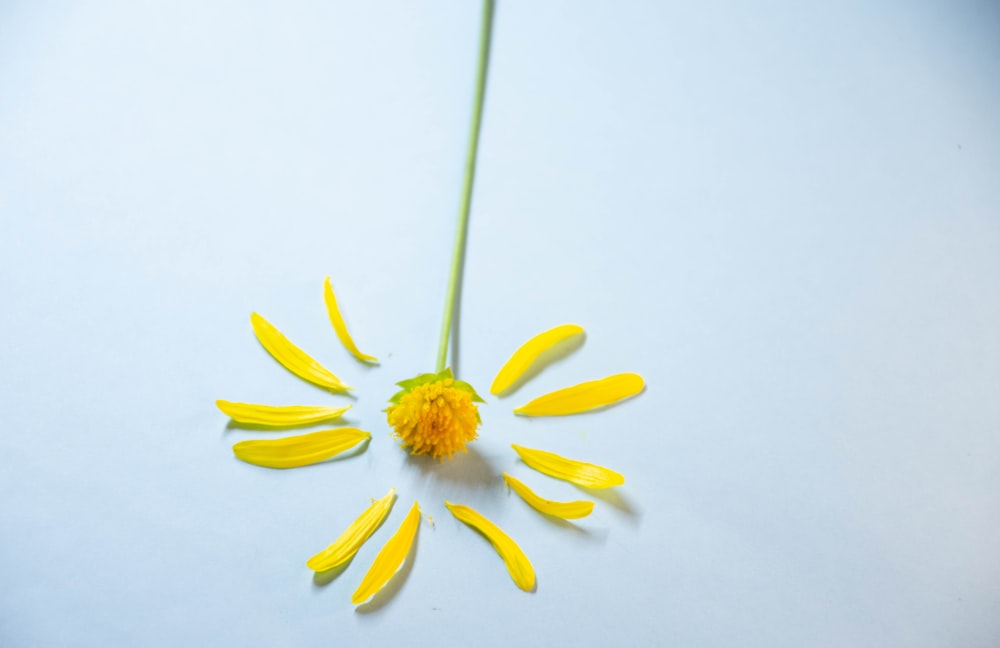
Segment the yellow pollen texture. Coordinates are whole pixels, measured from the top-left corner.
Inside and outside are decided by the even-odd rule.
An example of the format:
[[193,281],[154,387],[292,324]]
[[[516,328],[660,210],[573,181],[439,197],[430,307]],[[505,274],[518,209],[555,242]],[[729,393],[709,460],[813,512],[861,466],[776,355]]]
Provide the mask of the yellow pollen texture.
[[466,444],[476,439],[479,422],[478,409],[468,392],[455,388],[450,378],[414,387],[401,398],[398,404],[390,406],[386,411],[389,425],[393,428],[393,436],[402,441],[402,446],[410,448],[411,455],[430,455],[436,458],[449,457],[459,451],[466,452]]

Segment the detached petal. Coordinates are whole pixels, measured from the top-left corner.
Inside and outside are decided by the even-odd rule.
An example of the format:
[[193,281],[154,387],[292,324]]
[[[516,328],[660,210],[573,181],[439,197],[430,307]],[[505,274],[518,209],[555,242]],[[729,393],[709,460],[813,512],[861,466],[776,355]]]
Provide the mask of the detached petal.
[[386,517],[393,505],[395,496],[395,488],[391,488],[387,495],[374,502],[328,547],[310,558],[307,562],[307,566],[315,571],[325,571],[343,564],[350,560]]
[[403,563],[409,553],[420,523],[420,511],[418,503],[414,502],[410,510],[396,532],[386,543],[380,551],[359,586],[352,596],[352,603],[359,604],[367,600],[381,589],[395,574]]
[[237,422],[257,425],[277,427],[284,427],[304,425],[341,417],[351,406],[337,408],[322,406],[273,406],[233,402],[222,400],[217,400],[216,405],[224,413]]
[[379,359],[363,353],[358,349],[348,331],[344,320],[340,312],[329,277],[326,277],[324,281],[324,298],[331,323],[337,336],[343,345],[354,357],[363,362],[372,363],[377,363]]
[[354,428],[339,428],[299,435],[267,440],[250,440],[237,443],[232,447],[236,457],[251,464],[273,468],[291,468],[314,464],[334,456],[371,438],[371,433]]
[[565,519],[575,519],[588,516],[592,511],[594,506],[593,502],[583,500],[566,502],[557,502],[541,498],[522,482],[504,472],[503,477],[507,485],[513,490],[527,503],[541,513]]
[[587,488],[600,489],[617,486],[624,483],[624,477],[615,471],[596,465],[569,459],[553,453],[540,450],[527,448],[512,443],[513,448],[527,465],[544,474],[576,484]]
[[633,373],[622,373],[555,391],[537,398],[514,410],[515,414],[527,416],[550,416],[574,414],[605,406],[640,393],[644,387],[643,377]]
[[450,503],[446,501],[445,505],[458,520],[472,527],[484,535],[491,543],[505,563],[510,574],[516,585],[524,591],[530,591],[534,588],[536,579],[533,568],[527,557],[517,544],[506,534],[486,518],[474,510],[464,505]]
[[567,324],[553,328],[533,337],[516,350],[499,371],[490,388],[490,392],[495,395],[504,392],[509,388],[527,371],[540,355],[557,344],[573,336],[583,334],[585,329],[575,324]]
[[294,344],[269,322],[257,313],[252,313],[251,322],[258,340],[271,355],[290,372],[303,379],[336,392],[342,392],[352,389],[332,373]]

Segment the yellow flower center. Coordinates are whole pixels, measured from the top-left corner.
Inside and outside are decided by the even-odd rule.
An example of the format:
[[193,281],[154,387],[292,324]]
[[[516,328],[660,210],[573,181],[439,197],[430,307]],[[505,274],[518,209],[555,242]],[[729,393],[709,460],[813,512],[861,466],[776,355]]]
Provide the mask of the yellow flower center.
[[398,403],[386,409],[388,422],[393,429],[393,437],[402,440],[402,447],[410,447],[411,454],[430,455],[436,458],[449,457],[457,451],[465,452],[467,443],[476,439],[479,422],[478,409],[469,393],[453,386],[453,380],[449,378],[414,387],[402,396]]

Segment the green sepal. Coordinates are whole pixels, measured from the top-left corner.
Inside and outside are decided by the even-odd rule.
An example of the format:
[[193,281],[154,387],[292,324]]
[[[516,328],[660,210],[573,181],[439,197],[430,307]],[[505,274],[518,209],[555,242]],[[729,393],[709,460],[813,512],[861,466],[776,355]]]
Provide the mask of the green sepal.
[[416,387],[433,382],[453,377],[451,370],[449,368],[439,374],[431,373],[420,374],[412,378],[397,382],[396,384],[406,390],[410,390]]
[[452,386],[471,395],[473,402],[484,403],[487,402],[480,397],[473,387],[468,383],[463,381],[455,380],[454,381]]
[[485,403],[485,400],[481,398],[472,386],[467,382],[456,380],[450,367],[438,373],[428,373],[420,374],[412,378],[395,383],[403,389],[395,394],[389,399],[389,403],[394,404],[398,404],[405,395],[415,388],[426,384],[449,379],[453,381],[452,386],[471,395],[473,402]]

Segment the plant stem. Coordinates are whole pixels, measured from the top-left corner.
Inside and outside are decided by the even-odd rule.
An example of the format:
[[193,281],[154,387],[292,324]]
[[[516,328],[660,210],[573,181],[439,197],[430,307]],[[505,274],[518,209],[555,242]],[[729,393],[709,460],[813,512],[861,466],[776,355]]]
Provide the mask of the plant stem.
[[437,359],[437,372],[443,371],[447,365],[450,335],[452,331],[454,310],[463,263],[467,230],[475,172],[490,46],[494,5],[493,0],[484,0],[480,36],[475,94],[461,197],[452,255],[450,274],[446,298]]

